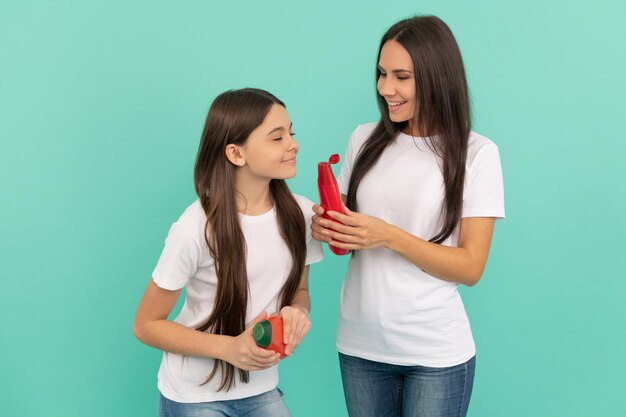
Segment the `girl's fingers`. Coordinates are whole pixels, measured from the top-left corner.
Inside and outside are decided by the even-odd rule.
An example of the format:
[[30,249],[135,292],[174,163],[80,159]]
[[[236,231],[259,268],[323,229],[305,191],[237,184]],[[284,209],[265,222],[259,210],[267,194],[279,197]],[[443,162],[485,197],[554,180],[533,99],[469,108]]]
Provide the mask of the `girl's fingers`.
[[298,327],[297,331],[294,332],[294,336],[292,340],[292,349],[294,349],[299,345],[303,338],[306,332],[305,330],[307,326],[307,322],[302,322]]
[[271,362],[273,357],[277,354],[276,353],[270,350],[266,349],[260,347],[255,344],[255,345],[251,347],[250,351],[251,357],[255,358],[257,360],[264,362]]

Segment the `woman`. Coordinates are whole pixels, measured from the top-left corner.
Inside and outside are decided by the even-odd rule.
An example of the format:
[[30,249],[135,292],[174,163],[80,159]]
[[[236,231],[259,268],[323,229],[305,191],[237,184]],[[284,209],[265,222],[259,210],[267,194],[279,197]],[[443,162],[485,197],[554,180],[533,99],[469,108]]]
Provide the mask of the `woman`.
[[358,126],[350,138],[338,182],[346,207],[345,214],[328,212],[336,222],[322,219],[323,209],[315,205],[312,229],[314,238],[353,252],[343,286],[337,340],[345,397],[350,416],[466,416],[471,394],[475,365],[475,347],[469,323],[458,289],[458,285],[474,286],[482,275],[488,256],[495,220],[504,217],[503,186],[498,148],[492,141],[471,131],[469,102],[464,67],[458,46],[448,26],[437,17],[425,16],[399,21],[386,32],[380,43],[376,73],[380,122]]

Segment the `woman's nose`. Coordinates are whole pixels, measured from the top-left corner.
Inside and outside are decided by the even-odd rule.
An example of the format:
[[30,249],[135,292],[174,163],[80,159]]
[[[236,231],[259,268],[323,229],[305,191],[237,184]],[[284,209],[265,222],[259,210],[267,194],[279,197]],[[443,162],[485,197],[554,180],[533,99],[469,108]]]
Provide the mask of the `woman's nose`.
[[392,81],[381,77],[378,82],[378,91],[381,96],[393,96],[395,93],[395,89],[393,85]]

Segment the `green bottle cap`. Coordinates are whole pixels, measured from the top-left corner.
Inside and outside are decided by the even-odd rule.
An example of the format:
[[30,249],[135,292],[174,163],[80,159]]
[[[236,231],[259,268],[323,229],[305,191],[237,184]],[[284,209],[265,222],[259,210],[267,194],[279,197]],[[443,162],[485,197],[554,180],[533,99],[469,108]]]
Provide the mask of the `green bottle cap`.
[[271,323],[267,320],[258,323],[254,326],[253,331],[253,336],[256,342],[259,347],[266,348],[270,345],[272,337],[272,330]]

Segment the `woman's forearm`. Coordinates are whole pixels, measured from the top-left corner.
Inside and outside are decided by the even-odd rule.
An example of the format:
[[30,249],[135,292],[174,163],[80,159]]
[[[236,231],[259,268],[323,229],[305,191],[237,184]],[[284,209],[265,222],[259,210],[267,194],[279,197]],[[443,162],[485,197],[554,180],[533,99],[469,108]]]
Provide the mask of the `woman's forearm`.
[[427,273],[441,279],[460,283],[469,286],[476,284],[482,275],[484,264],[481,260],[474,258],[469,250],[462,248],[445,246],[433,243],[417,237],[393,225],[389,225],[385,247],[397,253]]

